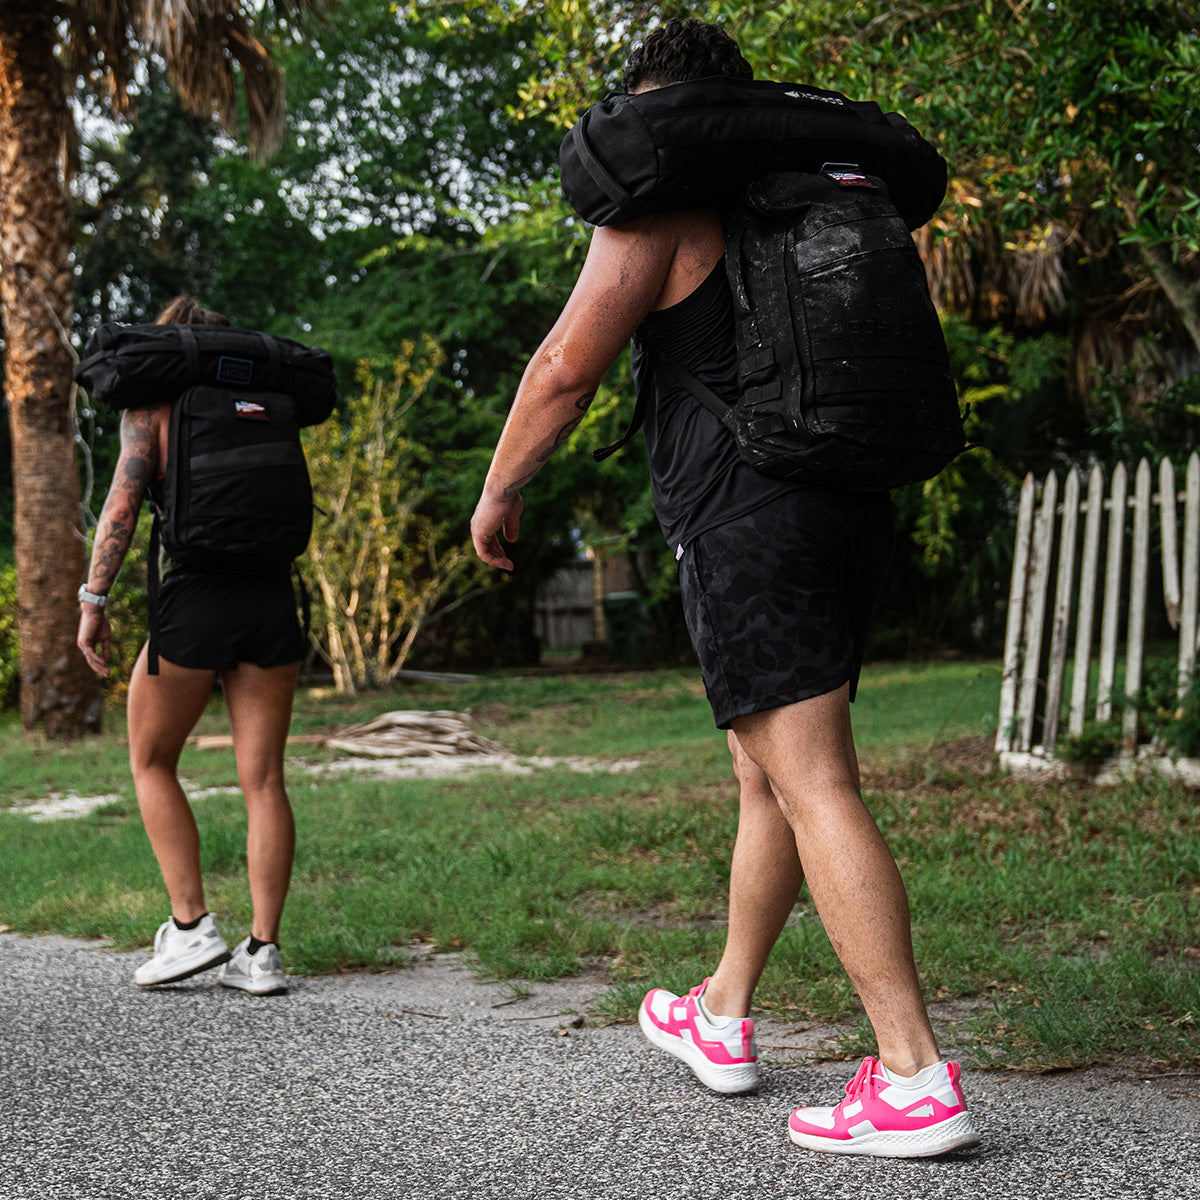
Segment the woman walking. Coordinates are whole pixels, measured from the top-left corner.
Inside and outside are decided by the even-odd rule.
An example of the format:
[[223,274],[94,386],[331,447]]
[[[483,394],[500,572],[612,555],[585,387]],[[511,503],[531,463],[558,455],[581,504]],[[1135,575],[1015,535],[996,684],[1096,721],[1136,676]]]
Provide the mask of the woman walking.
[[[156,933],[153,956],[134,973],[140,987],[173,983],[221,964],[220,983],[258,996],[286,991],[279,950],[279,926],[292,871],[295,835],[293,816],[284,781],[284,752],[304,642],[289,572],[249,575],[176,568],[165,562],[154,637],[158,671],[150,664],[149,643],[143,647],[132,672],[127,709],[130,761],[140,812],[169,895],[171,914]],[[204,711],[218,675],[228,709],[239,781],[248,809],[247,863],[253,915],[249,934],[231,954],[206,903],[200,864],[200,839],[195,819],[177,775],[182,747]],[[161,402],[122,412],[120,454],[96,532],[89,574],[79,593],[80,619],[77,642],[96,674],[108,675],[112,636],[106,610],[109,593],[127,554],[143,500],[160,485],[167,463],[173,395],[164,395]],[[229,325],[225,318],[180,295],[159,315],[156,324]]]

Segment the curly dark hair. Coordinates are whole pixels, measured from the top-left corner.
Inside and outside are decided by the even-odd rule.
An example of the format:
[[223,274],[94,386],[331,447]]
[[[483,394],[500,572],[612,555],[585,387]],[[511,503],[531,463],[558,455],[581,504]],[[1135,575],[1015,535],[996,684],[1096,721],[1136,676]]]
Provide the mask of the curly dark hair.
[[729,76],[752,79],[753,71],[734,39],[717,26],[691,18],[681,20],[673,18],[665,22],[634,48],[624,68],[623,81],[627,92],[714,76]]

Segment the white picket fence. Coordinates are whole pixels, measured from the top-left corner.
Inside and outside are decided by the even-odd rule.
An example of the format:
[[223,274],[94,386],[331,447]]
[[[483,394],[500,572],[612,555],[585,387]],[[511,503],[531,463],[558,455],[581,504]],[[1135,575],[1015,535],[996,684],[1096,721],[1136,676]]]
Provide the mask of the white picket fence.
[[[1197,648],[1197,606],[1200,581],[1200,456],[1193,454],[1188,460],[1184,490],[1178,491],[1174,466],[1165,459],[1156,470],[1144,458],[1135,469],[1132,493],[1125,465],[1116,466],[1106,488],[1102,468],[1092,468],[1084,490],[1079,470],[1071,469],[1059,496],[1059,478],[1051,472],[1039,488],[1032,474],[1025,478],[1021,492],[1007,624],[997,748],[1003,762],[1008,755],[1053,756],[1066,702],[1067,732],[1078,735],[1090,716],[1104,722],[1120,711],[1125,754],[1136,749],[1137,711],[1129,699],[1142,685],[1153,523],[1157,512],[1164,603],[1170,628],[1178,633],[1178,693],[1187,690],[1195,668]],[[1124,679],[1120,695],[1114,695],[1118,655],[1124,646]],[[1098,618],[1099,644],[1095,689],[1090,686]],[[1072,661],[1070,698],[1063,696],[1068,660]]]

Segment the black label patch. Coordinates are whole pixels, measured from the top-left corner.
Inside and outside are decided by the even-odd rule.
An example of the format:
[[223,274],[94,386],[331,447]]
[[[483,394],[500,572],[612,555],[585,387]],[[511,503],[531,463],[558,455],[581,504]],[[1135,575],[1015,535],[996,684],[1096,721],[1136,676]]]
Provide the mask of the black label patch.
[[218,361],[216,378],[218,382],[229,385],[238,386],[247,386],[252,383],[254,364],[252,360],[227,356],[222,356]]

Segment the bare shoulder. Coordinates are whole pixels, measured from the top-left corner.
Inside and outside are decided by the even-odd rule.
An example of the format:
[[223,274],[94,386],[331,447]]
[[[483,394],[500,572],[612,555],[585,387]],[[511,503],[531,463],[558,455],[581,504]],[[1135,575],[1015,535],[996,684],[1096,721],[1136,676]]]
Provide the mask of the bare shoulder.
[[719,211],[709,208],[697,209],[650,214],[624,224],[605,227],[610,233],[621,236],[634,236],[642,240],[677,247],[700,243],[723,244],[723,228]]
[[170,405],[166,403],[124,410],[120,428],[121,449],[113,485],[140,493],[158,471],[166,426],[169,421]]
[[712,209],[698,209],[661,215],[657,220],[659,235],[670,245],[671,263],[655,308],[660,309],[672,306],[690,295],[709,275],[726,252],[723,225],[718,212]]
[[167,402],[126,409],[122,414],[120,428],[122,446],[127,442],[137,443],[147,438],[157,437],[160,431],[169,420],[170,406]]

